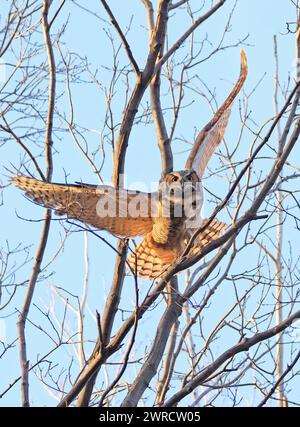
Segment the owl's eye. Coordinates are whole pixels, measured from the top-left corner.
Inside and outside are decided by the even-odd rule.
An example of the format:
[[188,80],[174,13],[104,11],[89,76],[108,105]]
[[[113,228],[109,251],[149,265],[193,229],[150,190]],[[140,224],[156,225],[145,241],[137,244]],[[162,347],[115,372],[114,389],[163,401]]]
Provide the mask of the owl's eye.
[[186,175],[186,180],[188,181],[192,181],[192,175],[188,175],[187,177]]
[[174,182],[178,181],[179,177],[175,175],[173,175],[171,179],[172,182]]

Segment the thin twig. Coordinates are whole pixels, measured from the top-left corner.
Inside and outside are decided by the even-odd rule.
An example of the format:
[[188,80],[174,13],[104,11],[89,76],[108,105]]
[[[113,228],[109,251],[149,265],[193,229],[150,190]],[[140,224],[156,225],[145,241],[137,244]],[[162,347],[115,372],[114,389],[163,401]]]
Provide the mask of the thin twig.
[[106,0],[100,0],[103,6],[108,14],[110,18],[111,22],[115,28],[124,46],[125,50],[132,65],[137,76],[141,75],[140,74],[140,70],[137,64],[136,60],[135,60],[128,42],[117,21],[115,17],[107,3]]

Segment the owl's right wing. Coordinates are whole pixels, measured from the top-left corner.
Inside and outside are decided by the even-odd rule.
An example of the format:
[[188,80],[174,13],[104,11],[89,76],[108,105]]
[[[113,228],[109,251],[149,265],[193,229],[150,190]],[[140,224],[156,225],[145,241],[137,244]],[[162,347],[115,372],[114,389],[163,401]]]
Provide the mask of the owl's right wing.
[[203,176],[206,166],[218,145],[220,144],[224,136],[227,126],[232,104],[243,85],[247,76],[248,71],[246,55],[242,49],[241,54],[241,71],[237,82],[229,95],[225,101],[215,114],[208,124],[200,131],[197,137],[186,163],[186,169],[194,169],[200,178]]
[[78,220],[84,223],[89,224],[99,229],[104,229],[120,237],[133,237],[146,234],[152,230],[155,205],[155,198],[152,197],[154,193],[147,193],[114,188],[114,187],[103,185],[76,184],[70,185],[45,182],[23,176],[17,176],[11,179],[11,182],[19,188],[25,191],[25,195],[38,204],[55,210],[56,214],[61,215],[66,215],[68,218]]

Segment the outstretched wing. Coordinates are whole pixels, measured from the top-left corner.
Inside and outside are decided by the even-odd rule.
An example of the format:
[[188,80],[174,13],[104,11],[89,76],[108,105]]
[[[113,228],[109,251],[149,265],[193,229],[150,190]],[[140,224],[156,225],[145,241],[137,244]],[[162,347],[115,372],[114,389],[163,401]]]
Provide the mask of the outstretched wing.
[[11,182],[19,188],[25,191],[26,196],[35,202],[48,208],[54,209],[57,215],[65,215],[71,219],[75,219],[93,226],[100,229],[104,229],[116,235],[124,237],[132,237],[146,234],[152,230],[153,222],[151,215],[151,193],[145,193],[137,191],[129,191],[104,185],[98,186],[84,184],[68,185],[45,182],[23,176],[17,176],[11,179]]
[[248,70],[245,52],[242,49],[241,54],[241,69],[239,78],[232,91],[223,104],[215,114],[211,121],[201,130],[197,137],[186,163],[186,169],[194,169],[198,174],[201,179],[203,175],[207,164],[216,148],[221,142],[224,136],[231,110],[232,103],[242,87],[247,76]]

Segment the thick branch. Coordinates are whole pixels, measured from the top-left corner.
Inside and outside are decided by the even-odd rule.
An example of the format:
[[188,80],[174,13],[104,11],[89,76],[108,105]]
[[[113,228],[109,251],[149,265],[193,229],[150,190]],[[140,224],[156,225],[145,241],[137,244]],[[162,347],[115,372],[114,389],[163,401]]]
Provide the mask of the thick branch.
[[179,296],[177,292],[178,287],[177,282],[177,278],[173,278],[170,284],[171,291],[170,292],[170,301],[159,323],[153,343],[152,347],[145,362],[130,388],[128,393],[121,405],[123,407],[135,407],[150,383],[150,382],[157,372],[158,367],[162,359],[165,348],[168,341],[171,329],[176,322],[182,311],[183,300]]
[[116,186],[122,185],[122,174],[124,173],[125,159],[129,138],[137,111],[142,98],[154,74],[154,70],[156,61],[163,43],[168,16],[168,8],[170,0],[160,0],[155,28],[151,40],[148,56],[144,70],[138,78],[134,89],[127,106],[123,117],[117,142],[114,159],[114,164],[113,181]]
[[170,142],[163,115],[160,97],[160,83],[161,85],[160,70],[153,79],[150,86],[150,92],[151,108],[157,135],[158,143],[160,151],[162,162],[162,177],[173,170],[173,157]]
[[[125,273],[127,250],[127,243],[121,240],[120,240],[117,247],[118,253],[116,259],[114,274],[111,288],[107,299],[102,317],[101,328],[102,333],[101,344],[98,339],[91,358],[95,357],[108,343],[111,337],[111,333],[115,317],[119,306]],[[88,406],[99,369],[98,369],[90,379],[86,386],[78,398],[77,407],[84,407]]]

